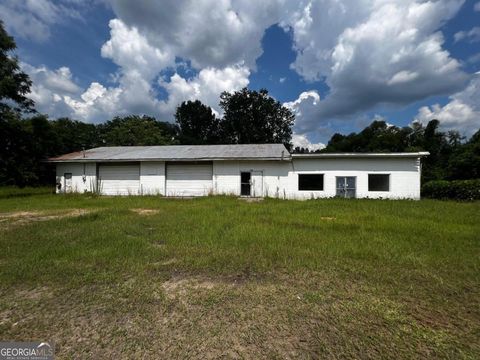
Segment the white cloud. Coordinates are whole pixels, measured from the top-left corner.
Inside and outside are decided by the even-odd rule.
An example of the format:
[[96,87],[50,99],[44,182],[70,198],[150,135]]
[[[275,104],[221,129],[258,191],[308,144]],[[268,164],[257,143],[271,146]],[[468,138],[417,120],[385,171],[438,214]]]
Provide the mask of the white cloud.
[[[247,0],[166,0],[161,2],[110,0],[116,18],[110,21],[110,39],[101,47],[101,55],[119,66],[113,87],[95,81],[86,89],[72,88],[61,90],[61,81],[55,85],[48,77],[36,76],[34,93],[40,106],[51,110],[51,117],[70,111],[73,117],[88,121],[102,121],[115,115],[142,113],[156,116],[163,120],[171,120],[176,106],[184,100],[198,99],[210,106],[218,113],[219,93],[236,90],[248,85],[250,75],[255,69],[255,61],[262,54],[261,41],[266,28],[276,23],[293,30],[294,50],[298,53],[291,67],[307,81],[324,80],[330,89],[321,101],[317,90],[305,91],[295,100],[286,103],[297,115],[295,126],[296,136],[313,136],[323,129],[331,129],[336,120],[350,120],[360,112],[373,109],[380,105],[401,105],[424,99],[430,96],[458,92],[464,85],[467,77],[460,68],[460,64],[443,47],[444,39],[440,30],[442,25],[456,14],[464,0],[316,0],[295,2],[283,0],[269,0],[253,3]],[[48,27],[60,20],[59,16],[66,7],[46,0],[21,2],[7,0],[8,9],[26,9],[23,22],[39,20],[40,25],[30,27],[34,33],[48,34]],[[194,67],[193,77],[181,76],[179,60]],[[155,84],[159,74],[165,69],[173,70],[174,75]],[[161,86],[166,93],[166,99],[158,99],[157,86]],[[70,73],[56,74],[62,81],[69,78],[75,87]],[[24,28],[18,20],[18,31]]]
[[435,119],[439,120],[440,124],[443,129],[452,129],[459,130],[469,136],[480,128],[480,103],[478,99],[480,99],[480,75],[475,75],[472,79],[469,84],[464,90],[454,94],[449,99],[450,101],[444,106],[437,104],[420,108],[414,120],[426,125],[430,120]]
[[0,3],[0,13],[7,29],[16,35],[39,42],[46,41],[50,36],[50,27],[55,24],[59,23],[63,23],[72,19],[82,19],[79,10],[79,6],[65,6],[58,1],[42,0],[27,0],[23,1],[13,0],[5,0]]
[[169,116],[175,112],[175,108],[183,101],[197,99],[211,106],[214,111],[219,115],[220,109],[218,105],[219,99],[219,95],[224,91],[231,91],[238,90],[248,85],[250,72],[245,66],[237,65],[222,69],[208,68],[202,69],[196,77],[188,80],[183,78],[176,73],[172,76],[169,82],[161,81],[159,82],[167,91],[169,95],[167,100],[161,102],[160,107],[165,116]]
[[175,61],[175,55],[168,50],[162,50],[152,46],[144,36],[139,33],[138,29],[134,27],[130,28],[118,19],[114,19],[109,22],[111,38],[102,46],[101,51],[102,56],[111,59],[125,71],[138,71],[147,79],[152,79],[164,68],[174,65]]
[[472,43],[472,42],[476,42],[480,41],[480,27],[473,27],[471,30],[467,31],[460,31],[454,34],[454,38],[455,42],[462,41],[460,40],[465,40]]
[[308,120],[312,119],[315,115],[316,108],[320,102],[320,96],[316,90],[312,90],[310,91],[302,92],[296,100],[289,102],[285,102],[283,105],[292,110],[295,115],[295,130],[302,132],[308,131],[302,127]]
[[293,134],[292,137],[292,143],[294,147],[306,148],[307,149],[311,151],[321,150],[321,149],[325,148],[325,144],[324,144],[320,142],[316,143],[312,143],[307,137],[308,136],[297,134]]
[[[313,7],[301,16],[301,26],[295,24],[294,31],[299,27],[301,41],[296,43],[300,52],[294,65],[296,69],[308,79],[314,80],[324,75],[331,92],[321,101],[312,102],[310,98],[304,99],[298,98],[296,107],[300,109],[302,114],[295,125],[305,133],[339,119],[349,119],[360,111],[371,110],[380,105],[403,105],[434,95],[449,94],[462,88],[467,77],[460,68],[460,63],[454,59],[442,47],[444,40],[442,34],[436,30],[446,21],[456,14],[463,1],[416,2],[412,0],[396,1],[365,1],[353,3],[339,2],[330,10],[337,15],[313,13]],[[317,23],[321,20],[326,21],[323,25],[328,27],[329,21],[333,23],[333,33],[338,32],[338,37],[327,44],[324,39],[317,43]]]
[[474,4],[474,11],[480,12],[480,2],[478,2]]
[[243,62],[250,68],[254,68],[256,58],[262,53],[261,40],[265,29],[279,20],[284,0],[268,0],[252,3],[246,0],[176,0],[157,2],[146,0],[129,1],[111,0],[112,7],[117,16],[126,24],[138,28],[148,39],[150,43],[161,49],[170,48],[179,57],[191,60],[193,66],[199,69],[207,67],[222,68]]
[[387,83],[389,85],[393,85],[410,82],[416,79],[419,75],[417,72],[413,72],[404,70],[395,74]]
[[43,66],[35,67],[25,63],[21,63],[22,70],[28,73],[33,83],[29,97],[35,100],[36,108],[40,113],[54,114],[57,116],[68,116],[72,113],[70,109],[63,100],[66,96],[76,96],[80,94],[82,90],[73,80],[70,69],[66,67],[62,67],[56,70],[50,70]]

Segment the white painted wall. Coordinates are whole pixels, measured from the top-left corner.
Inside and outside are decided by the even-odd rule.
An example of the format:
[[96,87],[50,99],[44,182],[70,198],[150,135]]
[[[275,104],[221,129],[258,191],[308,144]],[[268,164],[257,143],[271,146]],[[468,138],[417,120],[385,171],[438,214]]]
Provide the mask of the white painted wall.
[[[264,196],[293,199],[303,199],[333,197],[336,193],[336,176],[355,176],[357,180],[357,190],[356,197],[361,198],[383,198],[396,199],[403,198],[420,199],[420,161],[416,158],[367,158],[305,159],[297,158],[290,161],[213,161],[213,194],[240,195],[240,172],[245,171],[263,171],[263,194],[255,194],[259,196]],[[140,194],[165,194],[165,162],[142,162],[140,166]],[[58,163],[57,168],[57,178],[64,184],[63,174],[71,171],[74,191],[82,192],[91,191],[90,184],[95,183],[96,164],[87,163],[84,170],[84,164],[68,163]],[[303,173],[315,173],[324,174],[324,191],[298,191],[298,175]],[[390,192],[368,192],[368,173],[390,174]],[[85,172],[85,181],[82,180]]]
[[263,194],[254,194],[257,196],[284,197],[284,190],[288,183],[288,172],[291,168],[291,163],[286,161],[214,161],[213,168],[214,194],[240,195],[240,173],[244,171],[263,171]]
[[87,163],[83,164],[75,163],[59,163],[56,167],[56,182],[61,184],[61,188],[56,190],[57,193],[63,193],[65,190],[65,182],[64,173],[72,173],[72,192],[77,192],[81,193],[91,191],[91,186],[95,184],[96,178],[96,167],[94,163]]
[[140,183],[141,189],[140,193],[144,195],[165,195],[165,162],[141,162],[140,173]]
[[[306,199],[313,198],[332,197],[336,195],[336,176],[352,176],[356,177],[357,187],[356,197],[360,198],[382,198],[397,199],[401,198],[420,199],[420,163],[419,159],[413,158],[390,158],[386,159],[382,158],[368,159],[364,158],[346,159],[297,159],[292,160],[292,171],[289,172],[288,198]],[[302,173],[313,173],[324,174],[324,191],[298,191],[298,174]],[[372,192],[368,191],[368,174],[390,174],[390,191],[386,192]]]

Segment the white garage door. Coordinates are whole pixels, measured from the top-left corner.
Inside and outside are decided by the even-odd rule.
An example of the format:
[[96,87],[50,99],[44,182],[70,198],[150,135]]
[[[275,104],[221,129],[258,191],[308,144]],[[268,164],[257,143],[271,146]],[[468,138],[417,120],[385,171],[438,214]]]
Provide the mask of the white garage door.
[[138,195],[140,187],[140,169],[138,164],[128,165],[123,164],[113,165],[108,164],[99,166],[99,176],[101,193],[107,195]]
[[209,194],[213,188],[212,174],[213,174],[211,162],[208,164],[167,164],[166,173],[166,190],[167,196],[204,196]]

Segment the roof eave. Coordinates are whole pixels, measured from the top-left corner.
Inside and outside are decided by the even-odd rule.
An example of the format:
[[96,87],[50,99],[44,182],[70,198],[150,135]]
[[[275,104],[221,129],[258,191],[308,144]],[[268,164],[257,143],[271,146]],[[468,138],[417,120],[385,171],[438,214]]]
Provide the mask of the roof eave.
[[302,154],[291,154],[292,158],[301,158],[305,159],[312,158],[414,158],[423,157],[431,154],[428,152],[416,152],[412,153],[324,153]]
[[230,161],[290,161],[292,157],[288,156],[282,157],[237,157],[203,158],[141,158],[119,159],[90,159],[86,158],[76,159],[64,159],[52,158],[47,160],[47,162],[52,163],[69,163],[73,162],[78,163],[113,162],[135,162],[164,161]]

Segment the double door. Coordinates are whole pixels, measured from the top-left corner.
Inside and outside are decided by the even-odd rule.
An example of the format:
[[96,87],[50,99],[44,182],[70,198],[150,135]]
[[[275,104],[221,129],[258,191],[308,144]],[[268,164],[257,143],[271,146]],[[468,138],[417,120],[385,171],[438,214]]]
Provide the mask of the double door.
[[356,196],[356,177],[336,177],[336,197],[351,198],[355,198]]

